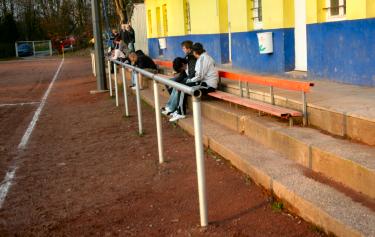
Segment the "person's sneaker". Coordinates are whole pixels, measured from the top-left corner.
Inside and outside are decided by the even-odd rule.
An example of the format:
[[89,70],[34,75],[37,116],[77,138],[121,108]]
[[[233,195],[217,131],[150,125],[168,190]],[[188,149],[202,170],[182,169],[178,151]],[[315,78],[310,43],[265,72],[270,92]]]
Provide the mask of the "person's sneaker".
[[169,107],[164,107],[166,108],[162,108],[161,113],[164,115],[168,115],[172,112]]
[[178,113],[177,109],[176,112],[175,110],[172,114],[172,112],[168,114],[171,118],[177,115]]
[[183,115],[176,113],[178,114],[176,114],[170,119],[169,120],[170,122],[174,122],[180,119],[184,119],[185,117],[185,115]]
[[134,86],[130,88],[133,90],[136,90],[136,86]]

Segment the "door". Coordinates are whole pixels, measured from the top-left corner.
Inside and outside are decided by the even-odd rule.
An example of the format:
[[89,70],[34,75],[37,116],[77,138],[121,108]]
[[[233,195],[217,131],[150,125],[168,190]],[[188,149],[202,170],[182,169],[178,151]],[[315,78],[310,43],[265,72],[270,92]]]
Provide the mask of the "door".
[[295,24],[295,70],[302,71],[307,71],[307,48],[306,25],[306,0],[296,0],[295,2],[294,0]]

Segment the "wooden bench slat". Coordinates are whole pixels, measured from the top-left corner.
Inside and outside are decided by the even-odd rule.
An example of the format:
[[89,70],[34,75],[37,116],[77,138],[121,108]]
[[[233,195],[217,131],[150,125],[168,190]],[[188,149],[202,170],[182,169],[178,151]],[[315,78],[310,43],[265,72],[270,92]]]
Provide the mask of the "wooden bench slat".
[[309,92],[310,88],[311,87],[315,84],[308,82],[292,81],[279,78],[269,77],[260,76],[247,74],[242,74],[224,71],[219,71],[219,76],[225,78],[232,80],[246,82],[263,85],[268,86],[272,86],[284,89],[299,91]]
[[228,93],[223,92],[219,91],[215,91],[208,94],[208,95],[230,102],[237,104],[257,110],[262,111],[275,116],[286,118],[290,116],[293,117],[301,117],[302,113],[301,112],[288,109],[258,101],[246,100],[230,94]]

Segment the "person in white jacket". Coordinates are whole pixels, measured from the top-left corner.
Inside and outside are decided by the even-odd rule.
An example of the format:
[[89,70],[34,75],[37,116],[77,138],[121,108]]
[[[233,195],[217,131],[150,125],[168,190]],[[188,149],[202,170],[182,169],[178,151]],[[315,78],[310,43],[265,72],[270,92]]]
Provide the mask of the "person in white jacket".
[[215,66],[215,62],[213,58],[206,52],[201,43],[195,43],[192,48],[194,56],[197,58],[195,69],[195,76],[187,81],[188,85],[192,86],[197,85],[201,85],[202,93],[205,94],[216,90],[218,85],[219,78],[217,69]]
[[[215,62],[213,58],[207,54],[201,43],[195,43],[192,47],[193,54],[197,59],[195,67],[195,75],[193,78],[186,80],[186,85],[191,86],[200,86],[201,91],[202,95],[206,95],[211,92],[213,92],[217,89],[218,85],[219,77],[217,68],[215,66]],[[180,98],[179,106],[176,111],[172,114],[172,118],[168,121],[173,122],[186,117],[183,109],[185,101],[184,100],[184,93],[181,93]]]

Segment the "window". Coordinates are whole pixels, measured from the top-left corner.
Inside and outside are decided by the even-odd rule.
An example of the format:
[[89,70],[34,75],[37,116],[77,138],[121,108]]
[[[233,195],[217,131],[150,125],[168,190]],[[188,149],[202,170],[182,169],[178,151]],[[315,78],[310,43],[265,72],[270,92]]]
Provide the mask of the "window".
[[162,7],[163,15],[163,22],[164,36],[167,36],[168,34],[168,25],[167,10],[167,6],[165,3]]
[[157,36],[160,37],[161,35],[161,20],[160,11],[160,7],[158,7],[156,8],[156,12],[157,28]]
[[191,28],[190,7],[189,0],[184,0],[183,3],[184,13],[184,17],[185,33],[187,34],[191,34]]
[[327,0],[327,8],[324,9],[327,10],[327,16],[328,20],[330,20],[341,19],[345,17],[346,13],[346,0]]
[[148,30],[150,37],[152,34],[152,17],[151,10],[148,10],[148,14],[147,12],[148,18]]
[[248,1],[249,15],[248,13],[250,20],[250,25],[253,25],[253,28],[256,29],[260,29],[263,27],[262,20],[262,0],[250,0]]

